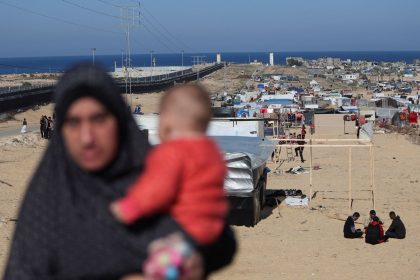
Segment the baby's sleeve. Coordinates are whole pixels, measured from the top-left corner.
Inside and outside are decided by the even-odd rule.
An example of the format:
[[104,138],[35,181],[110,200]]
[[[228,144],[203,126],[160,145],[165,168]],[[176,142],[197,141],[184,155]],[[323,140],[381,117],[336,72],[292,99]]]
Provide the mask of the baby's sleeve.
[[178,150],[170,145],[156,147],[148,157],[144,171],[130,188],[127,195],[123,198],[117,201],[123,221],[127,223],[131,223],[140,218],[150,216],[167,211],[175,199],[178,191],[179,182],[181,177],[183,160]]

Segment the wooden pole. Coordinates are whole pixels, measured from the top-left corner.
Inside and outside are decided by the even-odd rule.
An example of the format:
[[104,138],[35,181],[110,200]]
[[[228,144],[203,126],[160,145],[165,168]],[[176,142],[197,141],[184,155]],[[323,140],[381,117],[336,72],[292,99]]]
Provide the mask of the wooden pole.
[[349,160],[348,165],[349,163],[348,170],[349,168],[348,172],[349,178],[348,177],[349,195],[349,209],[351,213],[352,207],[352,167],[351,169],[352,165],[351,163],[352,157],[352,149],[353,148],[349,147]]
[[371,140],[369,139],[355,139],[351,138],[351,139],[346,138],[342,138],[340,139],[302,139],[302,141],[308,142],[312,141],[313,142],[371,142]]
[[309,183],[310,190],[310,194],[309,199],[311,202],[312,198],[312,191],[313,179],[312,175],[313,177],[313,171],[312,154],[312,138],[310,141],[310,159],[309,157],[310,165],[310,185]]
[[[335,145],[321,144],[308,144],[305,146],[309,147],[326,148],[343,148],[347,147],[360,148],[368,148],[371,146],[367,145],[361,145],[351,144],[345,145],[339,144]],[[282,144],[281,146],[285,147],[289,147],[294,148],[292,147],[297,147],[300,145],[294,144]]]
[[374,153],[374,147],[375,146],[371,145],[371,156],[370,154],[371,160],[371,182],[372,188],[371,186],[372,192],[372,199],[373,209],[375,209],[376,205],[375,188],[375,183],[374,179],[375,173]]
[[343,124],[344,122],[343,128],[344,126],[344,135],[346,135],[346,122],[344,119]]

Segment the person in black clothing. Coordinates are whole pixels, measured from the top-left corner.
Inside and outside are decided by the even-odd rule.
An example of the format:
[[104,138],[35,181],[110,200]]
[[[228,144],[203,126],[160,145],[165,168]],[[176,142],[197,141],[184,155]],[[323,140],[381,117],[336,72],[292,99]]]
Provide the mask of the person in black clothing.
[[44,138],[45,138],[44,133],[44,116],[42,116],[40,120],[40,129],[41,137]]
[[399,216],[398,217],[394,211],[392,211],[389,213],[390,219],[391,217],[392,222],[388,230],[386,231],[385,236],[389,238],[404,239],[406,235],[406,230],[404,225]]
[[384,236],[384,233],[382,225],[380,222],[379,218],[375,215],[372,222],[371,221],[365,231],[365,241],[366,243],[374,245],[382,243],[387,241],[387,237]]
[[374,210],[370,210],[369,218],[365,220],[364,226],[365,230],[368,226],[374,219],[376,217],[378,218],[378,222],[382,225],[383,225],[383,223],[380,218],[376,215],[376,211]]
[[344,225],[343,231],[345,239],[346,238],[353,239],[362,237],[363,233],[361,230],[362,229],[356,229],[355,226],[354,222],[357,221],[360,216],[361,215],[357,212],[353,212],[355,213],[351,216],[348,216],[348,217]]
[[[76,66],[68,71],[62,76],[55,89],[54,98],[56,117],[53,134],[42,159],[28,187],[20,209],[4,276],[0,275],[0,279],[27,280],[40,279],[44,280],[61,279],[120,279],[131,274],[141,274],[143,261],[148,257],[147,247],[153,241],[183,230],[170,215],[166,214],[137,222],[129,227],[120,224],[113,218],[109,209],[109,204],[123,195],[135,179],[144,171],[146,157],[151,149],[145,132],[139,129],[119,92],[119,88],[105,70],[89,63]],[[197,247],[195,251],[202,257],[202,262],[197,261],[195,267],[204,274],[200,279],[206,279],[208,274],[231,263],[236,250],[235,235],[227,225],[214,245],[204,249]]]
[[302,163],[304,163],[303,154],[304,147],[303,146],[305,143],[305,141],[299,139],[304,139],[305,137],[306,136],[300,134],[298,135],[297,136],[297,144],[300,145],[296,148],[295,149],[295,154],[297,158],[298,154],[298,152]]
[[48,120],[47,131],[47,135],[48,137],[46,138],[51,138],[52,131],[53,127],[53,121],[51,117],[48,117],[47,122]]
[[44,115],[43,118],[42,127],[44,138],[47,139],[49,138],[48,131],[48,119],[46,115]]

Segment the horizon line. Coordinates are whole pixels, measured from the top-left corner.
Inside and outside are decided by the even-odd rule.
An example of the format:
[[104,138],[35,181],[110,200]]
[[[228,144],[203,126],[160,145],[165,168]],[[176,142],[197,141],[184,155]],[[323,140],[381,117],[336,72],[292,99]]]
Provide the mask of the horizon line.
[[[278,51],[272,50],[274,51],[206,51],[188,52],[184,52],[184,54],[205,54],[212,53],[210,54],[222,53],[220,54],[227,53],[250,53],[248,54],[257,53],[268,53],[272,52],[276,54],[287,53],[338,53],[347,52],[360,53],[367,52],[371,53],[378,52],[378,53],[383,52],[420,52],[420,50],[318,50],[314,51],[308,50],[292,50]],[[91,57],[91,54],[73,54],[71,55],[54,55],[48,56],[44,55],[34,56],[16,56],[0,57],[0,59],[25,58],[35,58],[58,57],[73,57],[82,56]],[[166,55],[181,54],[182,51],[178,52],[153,52],[154,55]],[[96,53],[95,55],[96,57],[101,56],[108,56],[119,55],[122,53],[112,53],[100,54]],[[139,52],[141,53],[134,53],[131,55],[150,55],[150,52],[143,52],[145,53]]]

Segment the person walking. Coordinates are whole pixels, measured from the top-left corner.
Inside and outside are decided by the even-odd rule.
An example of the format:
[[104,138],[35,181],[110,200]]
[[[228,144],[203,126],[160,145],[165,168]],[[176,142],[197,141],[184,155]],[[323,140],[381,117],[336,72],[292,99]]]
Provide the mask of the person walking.
[[26,133],[27,131],[27,122],[25,117],[22,123],[22,127],[20,132],[22,133]]

